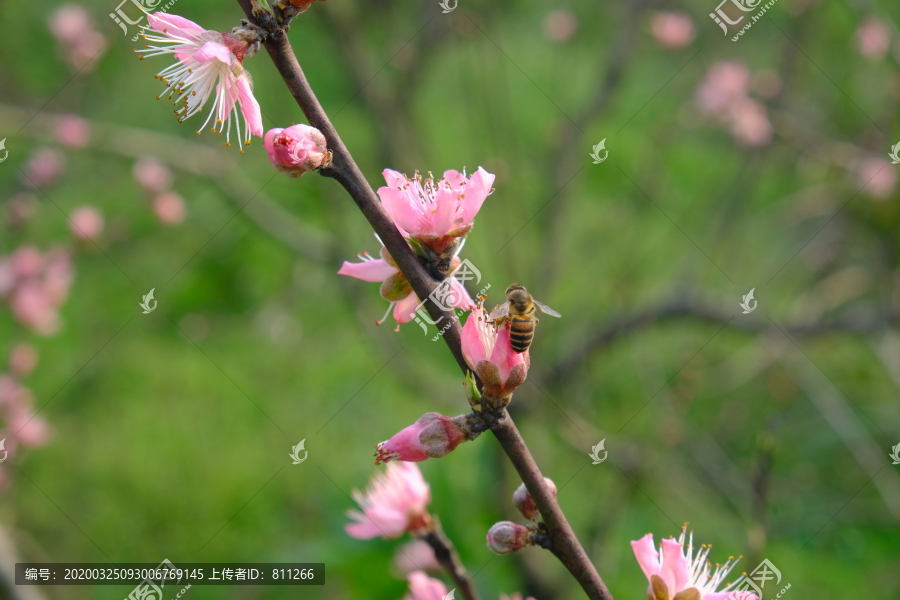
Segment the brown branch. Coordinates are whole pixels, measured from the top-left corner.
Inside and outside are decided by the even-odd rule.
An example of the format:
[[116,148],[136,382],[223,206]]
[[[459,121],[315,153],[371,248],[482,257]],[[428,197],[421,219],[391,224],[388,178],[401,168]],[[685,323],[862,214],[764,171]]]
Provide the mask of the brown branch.
[[[610,319],[610,323],[600,326],[595,334],[580,348],[561,361],[546,379],[549,385],[554,385],[572,376],[591,354],[607,346],[621,337],[648,326],[670,320],[689,318],[714,324],[727,324],[728,328],[751,333],[762,333],[774,329],[767,321],[740,319],[743,315],[720,312],[699,303],[678,301],[669,303],[628,316]],[[900,313],[889,313],[870,319],[849,318],[803,324],[786,325],[781,328],[793,337],[810,337],[835,333],[848,333],[862,335],[884,331],[888,326],[900,324]]]
[[437,561],[451,577],[457,588],[466,600],[480,600],[478,593],[471,584],[471,580],[452,543],[444,533],[437,517],[432,515],[432,530],[421,536],[422,540],[429,544],[433,551]]
[[[264,44],[272,60],[311,126],[318,128],[325,136],[333,156],[332,166],[320,171],[322,175],[334,178],[345,188],[378,235],[419,298],[427,298],[438,284],[428,273],[384,210],[377,196],[368,183],[340,138],[310,86],[283,31],[269,33]],[[549,493],[540,470],[512,420],[504,409],[490,427],[531,494],[550,532],[553,543],[552,551],[577,580],[591,600],[613,600],[611,595],[574,534],[555,498]],[[430,301],[424,304],[433,319],[444,317],[451,319],[451,325],[442,337],[464,373],[470,371],[462,355],[460,329],[451,311],[445,312]],[[248,18],[254,22],[251,0],[237,0]]]

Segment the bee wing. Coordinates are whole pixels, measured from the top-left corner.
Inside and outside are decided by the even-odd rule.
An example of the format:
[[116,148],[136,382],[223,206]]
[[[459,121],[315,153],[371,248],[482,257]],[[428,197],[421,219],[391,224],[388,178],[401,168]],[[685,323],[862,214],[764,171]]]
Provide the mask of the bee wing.
[[505,317],[508,315],[509,303],[508,301],[497,306],[493,309],[489,315],[489,318],[492,320]]
[[534,302],[540,310],[542,314],[545,314],[550,316],[559,317],[563,316],[558,312],[544,304],[535,300]]

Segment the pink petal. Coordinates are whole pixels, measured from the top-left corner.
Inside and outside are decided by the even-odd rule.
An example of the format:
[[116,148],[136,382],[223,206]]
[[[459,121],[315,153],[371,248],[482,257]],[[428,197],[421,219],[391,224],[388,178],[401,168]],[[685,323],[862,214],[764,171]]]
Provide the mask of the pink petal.
[[500,373],[501,381],[506,382],[510,372],[516,365],[524,363],[524,357],[512,349],[509,330],[503,327],[498,334],[491,356],[489,360],[498,366]]
[[472,299],[462,283],[455,277],[451,279],[450,285],[453,291],[449,296],[454,300],[453,307],[469,310],[475,308],[475,303]]
[[346,275],[369,282],[382,282],[398,272],[397,268],[390,265],[383,259],[374,259],[358,263],[344,262],[338,274]]
[[398,302],[395,306],[393,312],[394,319],[399,323],[405,323],[411,321],[414,317],[410,315],[415,313],[420,302],[414,291],[404,299]]
[[726,592],[715,592],[706,594],[701,597],[701,600],[759,600],[759,597],[755,594],[745,591],[734,591]]
[[275,150],[274,141],[284,129],[282,128],[273,128],[266,132],[263,143],[271,164],[277,168],[278,166],[275,160]]
[[462,329],[461,340],[462,352],[466,361],[470,368],[474,369],[478,363],[489,358],[476,324],[478,319],[482,317],[482,310],[477,310],[470,313]]
[[241,105],[241,111],[249,127],[251,134],[259,137],[263,137],[263,127],[260,107],[252,92],[251,86],[249,78],[243,76],[237,79],[236,85]]
[[663,557],[659,574],[664,580],[669,589],[671,594],[674,595],[681,591],[690,578],[689,566],[682,547],[678,541],[672,538],[661,540]]
[[409,192],[390,187],[381,187],[377,192],[387,213],[397,226],[408,232],[415,234],[422,230],[423,208],[420,202],[414,200]]
[[449,183],[452,189],[456,191],[461,191],[463,187],[463,183],[467,182],[467,178],[461,173],[455,170],[448,170],[443,173],[443,180]]
[[212,41],[207,41],[197,51],[193,53],[192,58],[198,62],[205,63],[213,60],[217,60],[225,64],[230,66],[236,58],[229,48],[223,45]]
[[631,544],[636,558],[645,576],[649,582],[652,576],[659,573],[660,566],[659,561],[659,556],[653,540],[653,535],[648,533],[638,541],[632,541]]
[[491,188],[496,176],[487,172],[480,167],[470,178],[466,187],[462,215],[464,225],[470,223],[474,218],[480,209],[485,199],[491,192]]
[[181,37],[190,40],[195,40],[202,34],[207,31],[195,23],[183,17],[162,12],[157,12],[147,16],[149,26],[159,32],[166,30],[167,35]]
[[431,215],[430,222],[430,229],[427,233],[438,237],[448,234],[454,227],[454,222],[459,211],[458,197],[458,193],[443,187],[435,193],[435,207],[436,211]]
[[393,188],[397,188],[403,186],[407,182],[407,178],[403,174],[393,170],[389,169],[385,169],[382,173],[388,186]]

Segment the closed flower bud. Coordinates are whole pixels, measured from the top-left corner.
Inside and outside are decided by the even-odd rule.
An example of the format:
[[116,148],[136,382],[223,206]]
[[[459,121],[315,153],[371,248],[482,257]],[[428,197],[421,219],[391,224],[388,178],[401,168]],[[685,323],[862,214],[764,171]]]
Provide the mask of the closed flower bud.
[[470,431],[470,424],[465,415],[453,418],[430,412],[422,416],[413,424],[403,429],[388,440],[377,444],[376,464],[395,460],[417,462],[432,458],[441,458],[453,451],[460,443],[468,439],[473,439],[479,435]]
[[487,544],[489,549],[496,554],[508,554],[517,551],[526,546],[531,545],[531,531],[526,527],[510,521],[501,521],[493,525],[490,529],[487,535]]
[[264,145],[270,161],[275,168],[292,177],[299,177],[305,172],[327,166],[331,163],[332,155],[327,149],[325,136],[317,129],[303,124],[298,124],[284,129],[276,128],[269,130],[264,137]]
[[[539,519],[540,514],[531,495],[523,482],[513,494],[513,499],[514,503],[517,508],[525,518],[535,522]],[[553,497],[557,497],[557,489],[554,483],[551,479],[545,477],[544,481],[551,493]]]

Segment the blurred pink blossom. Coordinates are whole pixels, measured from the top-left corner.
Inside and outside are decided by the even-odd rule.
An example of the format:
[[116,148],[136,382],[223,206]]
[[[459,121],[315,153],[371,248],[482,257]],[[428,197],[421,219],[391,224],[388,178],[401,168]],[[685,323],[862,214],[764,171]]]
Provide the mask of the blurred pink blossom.
[[443,600],[448,593],[446,586],[440,580],[432,578],[422,571],[415,571],[408,574],[408,579],[410,587],[410,594],[403,600]]
[[37,211],[39,204],[36,197],[31,192],[21,192],[11,197],[6,203],[4,210],[8,223],[13,227],[19,227],[25,224]]
[[720,115],[727,113],[732,104],[745,98],[748,93],[750,78],[750,73],[746,66],[738,62],[717,62],[712,65],[697,92],[697,100],[702,111],[707,114]]
[[90,70],[96,63],[95,59],[99,58],[105,50],[107,46],[106,38],[94,28],[93,20],[83,6],[76,4],[66,4],[57,9],[51,16],[49,22],[50,31],[59,42],[69,62],[76,68],[80,70]]
[[437,561],[433,550],[429,544],[422,540],[413,540],[400,547],[394,558],[394,563],[402,572],[407,573],[418,570],[423,571],[435,571],[440,569],[440,565]]
[[57,140],[63,145],[72,148],[81,148],[87,145],[90,138],[90,128],[87,121],[76,115],[69,114],[60,116],[56,121],[55,132]]
[[679,49],[691,43],[695,37],[693,22],[687,14],[679,12],[655,12],[651,18],[651,28],[653,36],[662,47],[669,49]]
[[409,462],[392,462],[387,465],[385,472],[375,472],[364,495],[356,489],[352,495],[363,512],[352,510],[346,514],[356,522],[345,525],[345,531],[352,537],[359,539],[369,539],[377,537],[395,538],[407,531],[420,529],[427,525],[430,519],[426,509],[431,500],[430,489],[417,465]]
[[31,156],[26,165],[24,170],[26,175],[24,182],[27,186],[41,188],[51,184],[60,176],[64,169],[66,164],[66,160],[64,155],[61,151],[50,148],[41,148]]
[[734,104],[730,111],[729,129],[734,137],[740,144],[748,146],[762,146],[772,140],[773,128],[768,118],[765,106],[754,100],[747,98]]
[[75,237],[86,240],[88,239],[92,240],[98,237],[102,233],[104,226],[104,218],[102,213],[94,207],[90,206],[81,206],[71,213],[69,223],[71,232]]
[[133,176],[142,188],[149,193],[154,194],[158,194],[168,190],[171,186],[172,180],[172,173],[167,167],[153,157],[142,157],[137,160],[134,165],[132,171]]
[[31,373],[37,365],[38,361],[38,354],[36,349],[28,343],[20,343],[13,347],[10,358],[10,369],[17,377],[21,378],[25,377]]
[[32,410],[25,410],[21,411],[14,411],[10,414],[6,416],[7,425],[15,439],[25,446],[38,447],[46,445],[49,441],[50,437],[50,428],[47,422],[39,415],[32,414]]
[[858,49],[861,55],[873,61],[883,59],[887,54],[890,49],[891,41],[891,35],[890,30],[886,24],[880,20],[873,17],[867,17],[856,31]]
[[543,22],[542,27],[544,36],[550,40],[559,43],[568,41],[576,34],[578,27],[578,22],[571,10],[559,9],[548,13]]
[[869,196],[881,200],[889,198],[893,192],[897,181],[897,174],[896,169],[889,160],[878,158],[867,158],[860,163],[857,169],[859,186],[864,186],[863,192]]
[[13,451],[18,443],[30,446],[41,446],[46,444],[49,439],[50,433],[49,426],[45,420],[33,413],[33,396],[30,390],[22,385],[14,378],[5,374],[0,374],[0,413],[9,431],[6,450]]
[[162,224],[169,225],[174,225],[183,221],[186,214],[186,208],[185,203],[181,196],[173,191],[169,191],[158,195],[153,198],[152,203],[153,212]]
[[43,255],[33,246],[22,246],[8,259],[0,258],[0,296],[6,297],[16,319],[24,325],[43,335],[51,335],[59,329],[60,323],[58,310],[67,299],[73,276],[71,264],[67,253],[63,250],[51,250]]
[[[648,534],[639,540],[631,542],[634,554],[649,584],[647,592],[650,600],[669,600],[682,592],[693,588],[696,592],[686,594],[682,597],[700,600],[724,600],[729,597],[727,585],[723,591],[716,591],[738,561],[731,558],[723,565],[716,564],[714,572],[707,559],[712,546],[702,545],[695,554],[692,532],[687,538],[685,526],[678,540],[671,538],[662,540],[659,553],[655,547],[652,534]],[[756,595],[741,595],[741,600],[760,600]]]
[[[508,596],[504,594],[500,594],[499,600],[523,600],[523,595],[517,592],[512,594],[512,596]],[[529,597],[524,600],[536,600],[532,597]]]
[[298,177],[308,171],[318,169],[329,165],[331,161],[331,153],[327,149],[325,136],[318,129],[303,124],[297,124],[284,129],[280,128],[270,129],[264,136],[264,146],[271,164],[278,170],[292,177]]

